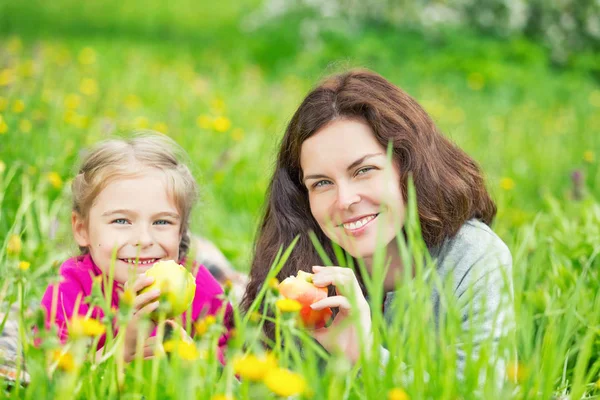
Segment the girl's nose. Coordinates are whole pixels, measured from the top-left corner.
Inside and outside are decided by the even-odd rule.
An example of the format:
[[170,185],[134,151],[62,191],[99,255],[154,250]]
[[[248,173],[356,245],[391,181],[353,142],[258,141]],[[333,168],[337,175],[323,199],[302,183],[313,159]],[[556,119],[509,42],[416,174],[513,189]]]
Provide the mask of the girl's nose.
[[147,227],[141,227],[139,230],[136,242],[136,246],[145,247],[147,247],[153,244],[154,240],[150,231]]

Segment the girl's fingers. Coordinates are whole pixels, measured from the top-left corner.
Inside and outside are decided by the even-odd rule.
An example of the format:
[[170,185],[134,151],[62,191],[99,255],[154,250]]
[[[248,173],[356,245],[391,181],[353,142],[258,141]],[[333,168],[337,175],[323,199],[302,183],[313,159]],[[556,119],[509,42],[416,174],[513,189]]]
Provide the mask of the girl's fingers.
[[158,299],[160,295],[160,290],[158,289],[153,289],[151,290],[143,293],[136,296],[133,303],[133,307],[136,309],[140,309],[141,308],[145,305],[149,303]]
[[137,293],[154,282],[154,278],[146,275],[144,274],[140,274],[135,280],[131,286],[131,289],[135,292],[133,293]]
[[350,302],[347,298],[343,296],[338,295],[336,296],[327,297],[321,300],[314,303],[310,306],[313,310],[321,310],[329,307],[329,308],[333,307],[338,308],[343,312],[348,312],[353,308]]
[[159,304],[158,300],[153,302],[148,304],[139,309],[135,314],[137,316],[142,316],[147,315],[159,308]]

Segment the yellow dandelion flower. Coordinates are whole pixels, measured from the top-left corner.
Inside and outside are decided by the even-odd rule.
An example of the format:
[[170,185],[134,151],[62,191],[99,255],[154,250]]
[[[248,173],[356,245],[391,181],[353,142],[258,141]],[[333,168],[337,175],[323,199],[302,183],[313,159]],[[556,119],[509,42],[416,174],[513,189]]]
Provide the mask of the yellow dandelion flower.
[[274,277],[275,278],[271,278],[268,283],[269,288],[274,290],[278,290],[279,283],[280,283],[278,279]]
[[19,67],[19,72],[23,77],[27,78],[33,76],[34,72],[34,65],[32,60],[25,60]]
[[106,330],[105,326],[97,320],[89,317],[75,316],[71,318],[71,323],[69,331],[73,336],[78,337],[95,337],[104,334]]
[[276,307],[283,313],[293,313],[298,312],[301,310],[302,306],[298,301],[290,299],[284,298],[276,301]]
[[215,324],[216,323],[216,319],[213,315],[209,315],[204,318],[197,321],[194,324],[195,333],[198,335],[202,335],[206,333],[208,331],[209,327]]
[[258,323],[262,318],[262,314],[256,311],[253,311],[250,315],[249,319],[251,322]]
[[47,174],[46,177],[49,183],[56,189],[60,189],[63,185],[63,181],[61,177],[57,172],[54,171]]
[[215,112],[219,114],[225,112],[225,103],[223,99],[219,98],[215,98],[211,103],[211,107]]
[[45,103],[49,104],[52,100],[53,95],[52,91],[48,90],[49,89],[44,89],[41,94],[41,100]]
[[240,128],[234,128],[231,134],[232,135],[232,139],[237,142],[242,141],[244,138],[244,131]]
[[[134,300],[136,296],[135,297],[135,293],[130,287],[122,292],[120,301],[124,304],[129,306],[133,305]],[[100,276],[100,282],[102,278]]]
[[596,389],[600,389],[600,377],[595,383],[595,387]]
[[6,169],[6,164],[2,161],[0,159],[0,174],[2,174]]
[[95,63],[97,59],[97,57],[96,53],[94,49],[90,47],[84,47],[80,52],[78,56],[78,58],[79,62],[83,65],[90,65]]
[[125,98],[124,103],[126,107],[130,110],[134,110],[140,107],[141,106],[141,102],[138,96],[134,95],[135,94],[130,94]]
[[8,100],[4,97],[0,96],[0,112],[5,111],[8,106]]
[[53,350],[51,356],[52,362],[56,363],[57,367],[62,370],[66,372],[72,372],[75,368],[75,362],[73,357],[70,352],[58,350]]
[[14,72],[15,71],[9,68],[7,68],[0,71],[0,86],[7,86],[11,84],[15,81],[16,77]]
[[269,371],[277,367],[277,363],[275,358],[270,352],[260,357],[250,354],[248,354],[234,358],[233,363],[234,372],[243,379],[247,379],[251,381],[260,381],[264,379]]
[[463,122],[464,122],[466,116],[465,113],[463,109],[459,107],[452,107],[448,112],[447,117],[450,122],[454,124],[459,124]]
[[216,394],[218,395],[213,395],[211,398],[211,400],[234,400],[234,397],[229,395],[221,394]]
[[213,122],[213,127],[215,131],[220,132],[226,132],[231,126],[231,121],[227,118],[223,116],[218,116]]
[[500,181],[500,186],[502,190],[508,191],[513,190],[516,185],[513,179],[512,179],[508,177],[502,177]]
[[162,122],[158,122],[153,125],[153,129],[161,133],[166,134],[167,134],[169,129],[167,124]]
[[516,383],[522,383],[526,380],[528,375],[528,371],[526,367],[522,364],[518,362],[510,362],[506,369],[506,375],[509,380]]
[[306,381],[302,376],[289,370],[281,368],[276,368],[270,370],[266,375],[264,379],[265,385],[274,393],[282,397],[287,397],[302,394],[306,388]]
[[145,129],[149,127],[149,122],[147,118],[143,116],[139,116],[135,118],[133,122],[134,127],[140,129]]
[[592,162],[593,164],[595,160],[595,156],[594,152],[588,150],[584,152],[583,157],[584,161],[591,164]]
[[8,40],[6,44],[6,49],[11,53],[17,53],[21,51],[22,47],[22,43],[21,39],[17,36],[14,36],[9,39]]
[[64,100],[64,106],[69,110],[74,110],[78,108],[81,102],[81,98],[79,95],[71,93],[66,96]]
[[75,114],[73,118],[72,124],[76,127],[80,129],[85,129],[89,127],[90,123],[90,118],[87,116],[83,115]]
[[6,251],[9,256],[15,256],[19,255],[22,249],[22,242],[20,236],[15,234],[12,234],[9,238]]
[[80,92],[85,95],[90,96],[91,96],[95,95],[98,91],[98,86],[97,82],[93,79],[89,78],[84,78],[81,82],[79,88]]
[[0,114],[0,134],[4,134],[8,132],[8,126]]
[[407,393],[403,390],[399,388],[392,388],[388,393],[388,397],[387,395],[388,400],[409,400],[410,398]]
[[23,271],[27,271],[30,267],[30,262],[24,261],[20,261],[19,264],[19,269]]
[[206,115],[201,115],[197,117],[196,122],[197,126],[203,129],[209,129],[212,125],[212,120],[210,116]]
[[479,91],[480,90],[484,87],[485,83],[485,79],[483,75],[481,73],[477,72],[472,72],[474,73],[469,74],[467,78],[467,83],[470,89],[475,91]]
[[32,125],[30,121],[26,119],[24,119],[20,121],[19,125],[19,129],[24,133],[28,133],[31,131],[32,127]]
[[200,358],[204,359],[207,355],[204,353],[200,352],[193,341],[190,342],[181,340],[169,340],[163,344],[165,352],[174,354],[175,353],[182,359],[188,361],[192,361]]
[[594,90],[589,94],[589,98],[588,98],[590,105],[591,105],[597,108],[600,108],[600,90]]
[[23,100],[19,99],[18,99],[13,102],[12,111],[15,113],[20,113],[24,111],[25,109],[25,104]]

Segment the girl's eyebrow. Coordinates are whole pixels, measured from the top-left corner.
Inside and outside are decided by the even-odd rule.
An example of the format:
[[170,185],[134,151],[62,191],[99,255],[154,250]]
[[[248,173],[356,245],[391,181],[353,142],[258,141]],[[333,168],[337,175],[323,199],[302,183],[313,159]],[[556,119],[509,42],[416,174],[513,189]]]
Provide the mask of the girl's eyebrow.
[[116,210],[110,210],[105,212],[101,215],[102,217],[115,215],[116,214],[132,214],[136,213],[131,210],[125,209],[118,209]]
[[[347,171],[350,171],[368,159],[371,158],[378,156],[385,156],[385,154],[381,153],[371,153],[373,154],[369,154],[365,155],[351,163],[347,168]],[[304,177],[304,183],[306,180],[313,179],[325,179],[328,177],[327,176],[320,174],[315,174],[311,175],[308,175]]]
[[177,220],[181,219],[180,215],[177,213],[165,211],[166,212],[162,212],[155,215],[155,217],[169,217],[174,219]]

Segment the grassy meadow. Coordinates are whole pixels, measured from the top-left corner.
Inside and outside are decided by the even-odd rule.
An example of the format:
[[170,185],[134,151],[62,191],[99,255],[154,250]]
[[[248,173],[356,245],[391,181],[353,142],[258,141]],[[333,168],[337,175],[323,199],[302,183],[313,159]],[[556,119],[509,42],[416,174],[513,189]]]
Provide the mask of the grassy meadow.
[[[364,22],[324,21],[298,10],[282,18],[270,17],[258,0],[224,3],[216,12],[212,5],[184,0],[170,1],[89,2],[32,0],[27,2],[0,2],[0,303],[3,311],[18,305],[19,333],[30,383],[0,381],[0,391],[5,398],[98,398],[149,399],[165,398],[232,399],[293,397],[311,399],[456,399],[597,398],[600,393],[600,142],[600,83],[582,70],[553,68],[544,49],[522,38],[492,38],[466,30],[427,33]],[[394,355],[385,368],[376,359],[365,359],[354,367],[314,345],[286,310],[275,307],[276,293],[266,284],[263,291],[268,304],[274,306],[279,338],[272,353],[265,355],[259,345],[259,331],[267,316],[258,314],[236,315],[237,324],[223,368],[211,349],[221,333],[217,324],[205,320],[193,346],[176,344],[170,356],[123,365],[118,355],[123,341],[110,341],[104,358],[95,362],[85,361],[90,339],[84,334],[63,346],[50,338],[34,347],[32,326],[39,321],[39,299],[63,260],[77,253],[70,231],[70,183],[82,150],[100,140],[137,129],[152,129],[170,136],[186,149],[201,190],[201,200],[193,215],[192,230],[213,240],[240,271],[249,269],[254,234],[259,220],[279,140],[291,115],[309,89],[325,76],[353,67],[367,67],[381,74],[416,98],[449,136],[481,164],[499,211],[493,228],[512,249],[516,328],[501,348],[511,361],[504,375],[485,362],[492,344],[484,345],[478,362],[468,363],[463,381],[456,380],[455,346],[470,339],[459,337],[457,320],[447,320],[436,337],[430,324],[431,306],[427,293],[426,264],[414,280],[400,283],[398,322],[387,328],[381,312],[381,300],[372,295],[373,322],[376,332],[374,346],[384,343]],[[407,252],[417,255],[423,252],[413,214]],[[108,315],[126,322],[131,312],[125,307]],[[285,261],[285,251],[275,268]],[[303,343],[302,352],[292,343]]]

